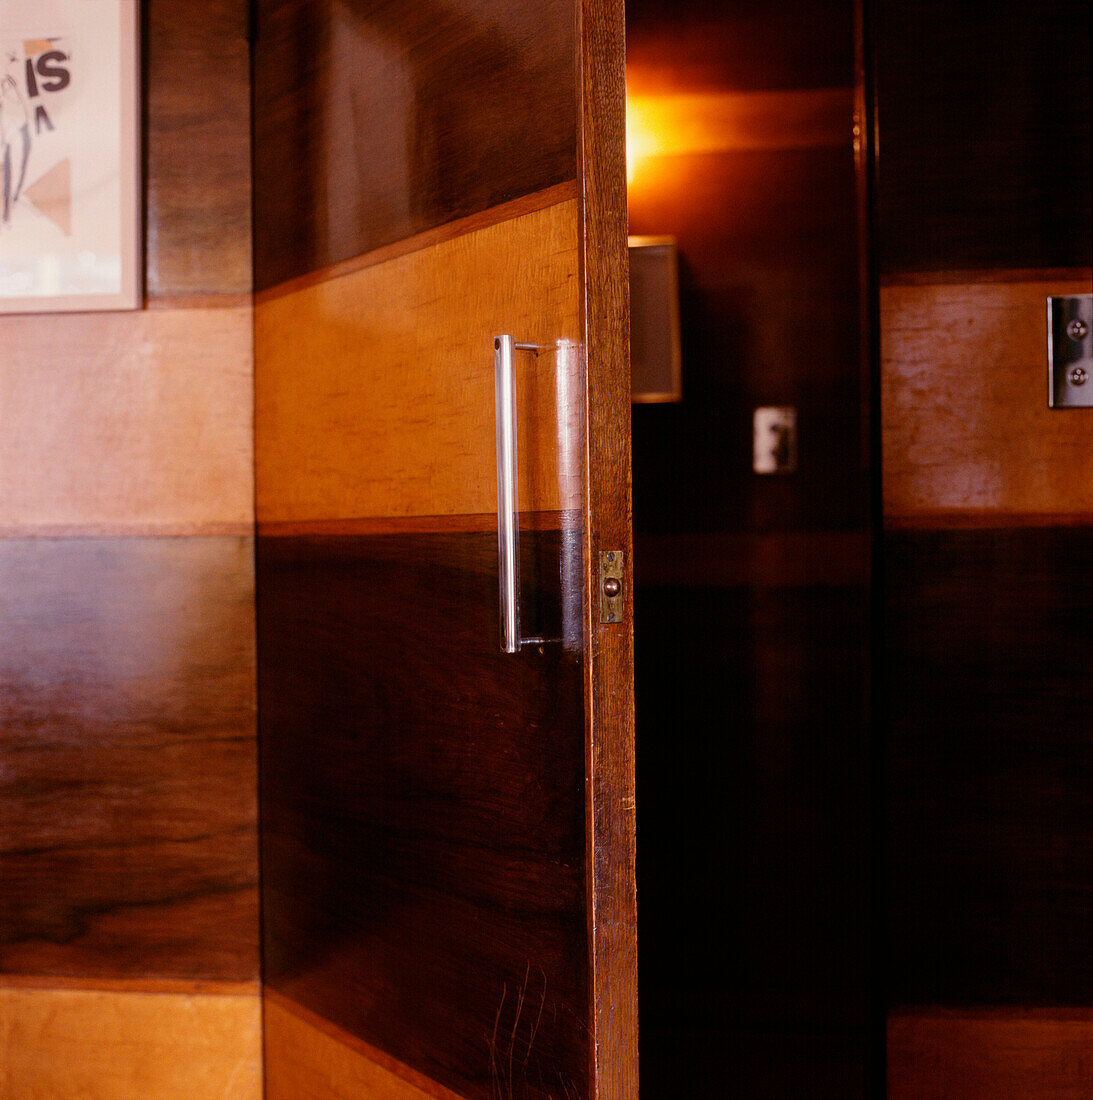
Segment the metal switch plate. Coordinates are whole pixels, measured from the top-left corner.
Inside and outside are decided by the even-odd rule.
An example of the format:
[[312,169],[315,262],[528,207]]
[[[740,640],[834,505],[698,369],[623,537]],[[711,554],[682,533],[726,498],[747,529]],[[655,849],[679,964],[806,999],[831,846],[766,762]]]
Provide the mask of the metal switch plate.
[[625,600],[624,573],[624,553],[620,551],[599,552],[600,607],[600,622],[605,624],[622,622]]
[[1048,403],[1051,408],[1093,407],[1093,305],[1093,295],[1056,296],[1047,298],[1048,315]]
[[784,474],[796,472],[797,467],[797,411],[795,407],[778,407],[769,406],[755,408],[753,419],[753,472],[761,474]]

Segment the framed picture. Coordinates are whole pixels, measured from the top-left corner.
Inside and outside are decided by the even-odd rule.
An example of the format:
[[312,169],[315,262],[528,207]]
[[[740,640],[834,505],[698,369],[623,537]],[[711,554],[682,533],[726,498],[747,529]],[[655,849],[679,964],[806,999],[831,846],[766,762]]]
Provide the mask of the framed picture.
[[138,0],[0,0],[0,313],[138,309],[142,300]]

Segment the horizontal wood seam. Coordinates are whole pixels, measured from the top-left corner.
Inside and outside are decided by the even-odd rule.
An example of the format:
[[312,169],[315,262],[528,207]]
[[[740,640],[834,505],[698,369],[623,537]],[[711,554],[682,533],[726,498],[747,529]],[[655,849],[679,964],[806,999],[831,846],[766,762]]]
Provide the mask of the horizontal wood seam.
[[262,991],[259,981],[231,981],[204,979],[174,979],[144,978],[138,979],[92,978],[52,975],[0,975],[0,989],[10,989],[34,991],[74,991],[194,995],[259,996]]
[[[497,516],[493,513],[422,516],[362,517],[347,519],[284,521],[264,521],[257,524],[257,532],[260,537],[343,536],[395,534],[409,534],[482,533],[497,530]],[[520,530],[543,531],[580,528],[580,515],[556,511],[522,513],[519,518]]]
[[237,523],[233,522],[200,524],[151,524],[135,522],[131,524],[114,524],[8,525],[0,526],[0,540],[43,539],[106,539],[129,538],[193,538],[252,537],[255,530],[253,523]]
[[978,530],[1022,528],[1084,527],[1093,525],[1093,513],[1082,512],[1060,513],[1021,512],[997,510],[979,510],[975,511],[928,511],[885,514],[883,522],[885,530]]
[[901,272],[880,276],[881,288],[896,287],[958,285],[977,285],[1003,283],[1093,281],[1093,267],[1078,268],[1046,268],[992,269],[910,272]]
[[962,1007],[939,1005],[910,1005],[890,1008],[887,1014],[889,1020],[967,1020],[997,1022],[1023,1021],[1040,1022],[1093,1022],[1093,1007],[1047,1006],[1001,1006],[981,1005]]
[[248,308],[253,307],[254,295],[249,292],[243,293],[234,292],[230,293],[218,294],[159,295],[146,297],[143,308],[150,311],[197,309],[225,309]]

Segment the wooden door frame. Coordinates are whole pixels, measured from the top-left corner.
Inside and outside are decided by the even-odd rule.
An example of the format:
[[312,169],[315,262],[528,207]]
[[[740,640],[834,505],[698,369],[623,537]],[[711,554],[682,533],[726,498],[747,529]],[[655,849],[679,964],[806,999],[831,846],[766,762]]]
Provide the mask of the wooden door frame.
[[[591,1074],[597,1100],[632,1100],[638,1096],[637,931],[635,864],[635,806],[629,339],[629,304],[625,159],[625,12],[623,0],[579,0],[577,11],[578,72],[577,79],[580,204],[581,325],[586,367],[586,494],[584,526],[586,665],[586,813],[591,1015]],[[622,623],[600,624],[598,553],[622,550],[626,564],[626,609]]]

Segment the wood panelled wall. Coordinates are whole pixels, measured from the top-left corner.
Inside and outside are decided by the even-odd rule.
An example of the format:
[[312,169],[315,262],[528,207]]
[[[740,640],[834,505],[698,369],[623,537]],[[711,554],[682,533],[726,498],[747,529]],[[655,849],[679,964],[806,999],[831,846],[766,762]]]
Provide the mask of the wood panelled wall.
[[1093,599],[1085,567],[1093,542],[1088,410],[1053,411],[1046,408],[1046,295],[1090,293],[1090,6],[1067,0],[1046,19],[1030,9],[875,0],[870,9],[879,140],[877,195],[885,540],[885,690],[888,730],[890,1089],[891,1097],[1078,1096],[1088,1091],[1093,979],[1087,957],[1093,902],[1093,813],[1088,795],[1093,760],[1088,739],[1088,660]]
[[[639,0],[628,4],[628,88],[647,131],[637,140],[656,152],[631,164],[630,232],[676,235],[680,254],[683,402],[633,409],[642,1083],[647,1097],[865,1097],[869,1093],[869,755],[865,709],[869,608],[869,514],[862,385],[853,124],[853,7],[848,3],[801,0],[773,5],[695,0],[673,5]],[[759,476],[751,471],[752,414],[759,404],[798,408],[800,461],[793,475]]]
[[174,1097],[210,1095],[255,1098],[262,1091],[259,1034],[253,569],[252,375],[250,277],[249,67],[245,0],[147,0],[143,5],[146,303],[138,312],[0,318],[0,389],[5,429],[0,447],[0,915],[0,1092],[5,1096]]

